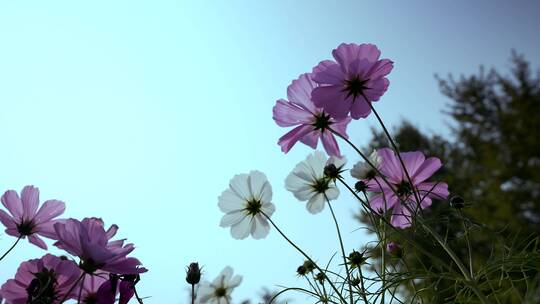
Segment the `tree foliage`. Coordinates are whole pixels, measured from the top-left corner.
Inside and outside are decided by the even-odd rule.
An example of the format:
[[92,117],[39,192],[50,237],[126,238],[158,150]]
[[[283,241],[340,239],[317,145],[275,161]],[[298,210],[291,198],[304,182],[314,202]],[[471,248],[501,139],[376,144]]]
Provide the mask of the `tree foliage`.
[[[409,122],[404,122],[394,130],[394,137],[401,151],[419,150],[428,155],[437,156],[443,160],[444,166],[437,174],[434,180],[445,180],[449,185],[452,195],[459,195],[465,199],[466,207],[459,211],[451,208],[448,202],[435,202],[423,215],[460,256],[463,261],[469,260],[465,236],[469,237],[472,244],[472,257],[479,284],[486,293],[494,295],[503,303],[524,303],[528,297],[538,300],[538,289],[531,283],[540,281],[538,277],[534,280],[540,266],[536,256],[529,259],[527,255],[538,250],[538,234],[540,227],[540,142],[537,135],[540,130],[540,73],[534,73],[529,64],[523,57],[512,53],[510,74],[503,74],[494,69],[487,71],[482,67],[477,74],[468,76],[438,78],[440,90],[449,100],[445,112],[452,120],[451,128],[452,138],[426,134]],[[459,302],[459,292],[454,281],[441,279],[431,280],[428,271],[442,266],[433,262],[418,249],[406,247],[403,263],[396,262],[396,266],[413,270],[423,269],[426,278],[408,290],[412,298],[415,293],[427,303],[450,303]],[[448,259],[444,252],[435,250],[433,244],[417,229],[409,228],[414,237],[422,241],[424,249],[435,254],[443,260]],[[373,138],[368,148],[390,146],[383,132],[373,130]],[[362,222],[369,224],[365,214],[359,217]],[[393,235],[395,239],[399,241],[399,236]]]

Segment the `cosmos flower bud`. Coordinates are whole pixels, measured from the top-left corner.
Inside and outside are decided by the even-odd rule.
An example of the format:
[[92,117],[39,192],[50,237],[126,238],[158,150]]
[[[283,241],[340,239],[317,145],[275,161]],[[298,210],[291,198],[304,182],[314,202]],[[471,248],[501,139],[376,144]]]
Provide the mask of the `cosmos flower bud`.
[[315,279],[321,284],[323,284],[326,276],[325,275],[324,273],[320,272],[315,276]]
[[201,271],[197,262],[192,262],[188,267],[186,273],[186,280],[188,284],[194,285],[199,283],[201,276]]
[[355,183],[355,190],[358,192],[364,192],[367,188],[367,186],[365,182],[363,181],[359,181]]
[[357,286],[361,283],[360,278],[356,277],[355,277],[350,280],[352,281],[350,281],[352,286]]
[[353,252],[351,252],[347,258],[348,260],[348,264],[351,265],[352,268],[358,268],[362,265],[364,264],[367,259],[363,254],[357,251],[353,250]]
[[305,276],[308,272],[305,266],[302,265],[297,268],[297,274],[300,276]]
[[455,196],[450,199],[450,204],[453,208],[458,209],[462,209],[465,205],[464,199],[462,197],[458,196]]
[[388,253],[392,255],[393,256],[400,258],[403,256],[403,248],[398,243],[394,242],[389,242],[386,247]]
[[311,272],[315,269],[315,265],[314,262],[310,261],[311,260],[307,260],[303,263],[303,267],[305,267],[305,268],[307,272],[307,273]]
[[339,171],[335,164],[332,163],[325,166],[324,171],[324,175],[329,178],[334,179],[338,177],[339,173]]

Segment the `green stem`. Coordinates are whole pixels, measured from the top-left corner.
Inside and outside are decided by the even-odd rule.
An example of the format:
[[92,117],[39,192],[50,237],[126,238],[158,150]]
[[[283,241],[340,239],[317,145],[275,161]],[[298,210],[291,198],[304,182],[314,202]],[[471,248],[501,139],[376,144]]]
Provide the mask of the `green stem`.
[[487,304],[487,300],[484,294],[479,290],[477,285],[475,281],[469,274],[466,268],[461,261],[453,251],[442,239],[439,235],[426,224],[422,223],[422,227],[436,239],[436,240],[447,253],[455,263],[458,267],[462,273],[465,279],[473,291],[478,297],[482,303]]
[[373,106],[364,95],[364,98],[367,103],[376,117],[379,123],[383,129],[383,131],[389,140],[391,145],[393,148],[399,160],[408,181],[412,189],[414,195],[419,205],[420,204],[421,204],[420,198],[412,182],[412,180],[401,156],[398,148],[378,113]]
[[[317,268],[317,270],[324,274],[325,272],[301,249],[285,235],[266,213],[265,213],[261,211],[260,213],[267,219],[283,238],[292,246],[299,252]],[[343,300],[343,303],[347,303],[346,299],[343,297],[331,280],[328,280],[329,284],[339,297],[342,302]]]
[[6,256],[11,252],[9,251],[12,251],[18,243],[22,237],[23,236],[19,236],[13,245],[0,257],[0,261]]
[[464,231],[464,233],[467,245],[469,262],[469,269],[471,278],[475,279],[474,278],[473,265],[472,257],[472,253],[470,241],[468,235],[468,230],[467,226],[465,222],[465,219],[460,209],[458,212],[461,218]]
[[386,239],[385,241],[386,235],[385,227],[381,219],[379,224],[382,226],[381,251],[381,275],[383,291],[382,290],[381,304],[384,304],[385,298],[386,288],[385,290],[386,272],[386,262],[385,255],[386,257],[385,247]]
[[[411,273],[410,269],[407,262],[406,261],[405,257],[402,257],[400,258],[403,263],[404,267],[405,265],[405,270],[409,273]],[[418,293],[416,285],[414,281],[414,279],[410,279],[411,284],[414,294],[415,292],[415,298],[417,294],[418,296]],[[421,296],[419,296],[420,302],[421,303],[423,304],[423,300]]]
[[328,198],[326,194],[324,192],[324,196],[328,204],[333,219],[336,227],[336,229],[338,236],[343,259],[346,272],[347,272],[347,281],[349,288],[349,290],[350,304],[354,304],[354,302],[352,294],[352,287],[351,283],[350,274],[344,248],[344,246],[338,222],[336,217],[329,199]]

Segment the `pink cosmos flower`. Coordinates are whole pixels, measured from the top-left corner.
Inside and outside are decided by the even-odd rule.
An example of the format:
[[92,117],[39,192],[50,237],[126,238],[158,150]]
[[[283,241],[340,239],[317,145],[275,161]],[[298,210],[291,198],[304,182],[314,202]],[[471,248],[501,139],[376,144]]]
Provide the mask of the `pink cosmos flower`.
[[39,202],[39,189],[33,186],[25,186],[21,192],[21,197],[13,190],[9,190],[4,193],[1,198],[1,202],[9,212],[9,214],[3,210],[0,210],[0,221],[6,228],[6,234],[16,237],[25,238],[27,235],[29,242],[43,249],[47,249],[47,245],[39,236],[55,239],[56,236],[53,227],[54,223],[60,221],[53,219],[62,214],[65,209],[65,204],[57,200],[47,200],[38,210]]
[[399,160],[394,151],[388,148],[384,148],[377,151],[382,160],[379,169],[391,185],[392,188],[379,176],[367,181],[368,191],[376,193],[370,200],[371,208],[377,211],[382,211],[392,210],[391,223],[394,227],[405,228],[411,226],[413,213],[420,209],[424,209],[432,204],[432,199],[446,199],[449,194],[447,184],[442,182],[426,182],[442,165],[441,161],[435,157],[425,158],[422,152],[408,152],[400,153],[412,183],[410,184]]
[[[14,278],[7,281],[0,289],[0,296],[4,298],[7,304],[46,303],[59,303],[68,293],[73,285],[81,275],[81,271],[74,262],[69,260],[60,258],[51,254],[47,254],[40,259],[34,259],[21,263]],[[66,298],[73,298],[73,293]]]
[[344,119],[350,111],[352,119],[366,118],[371,111],[369,102],[378,101],[388,88],[389,82],[385,76],[389,74],[393,67],[393,61],[386,59],[379,60],[380,50],[373,44],[363,44],[359,45],[353,44],[341,44],[331,53],[337,62],[326,60],[319,63],[313,70],[313,80],[320,85],[313,90],[311,97],[315,105],[322,108],[335,119]]
[[318,86],[312,81],[311,74],[302,74],[295,80],[289,86],[287,90],[288,101],[283,99],[278,100],[273,109],[273,118],[280,127],[288,127],[297,126],[280,138],[278,142],[282,151],[286,153],[299,141],[316,150],[319,138],[320,139],[326,152],[331,156],[340,156],[340,151],[338,145],[333,133],[328,130],[328,127],[332,126],[332,129],[347,138],[346,130],[347,124],[352,120],[348,117],[340,119],[333,119],[320,108],[316,107],[311,100],[311,91]]
[[116,274],[136,274],[145,272],[148,270],[140,266],[141,262],[135,258],[126,256],[134,250],[134,244],[128,244],[124,245],[124,240],[109,241],[116,234],[117,226],[113,225],[106,231],[102,220],[97,218],[86,218],[81,221],[74,219],[69,219],[62,223],[57,223],[53,226],[57,234],[58,240],[54,245],[81,259],[80,265],[81,269],[87,273],[91,274],[98,270],[106,271]]

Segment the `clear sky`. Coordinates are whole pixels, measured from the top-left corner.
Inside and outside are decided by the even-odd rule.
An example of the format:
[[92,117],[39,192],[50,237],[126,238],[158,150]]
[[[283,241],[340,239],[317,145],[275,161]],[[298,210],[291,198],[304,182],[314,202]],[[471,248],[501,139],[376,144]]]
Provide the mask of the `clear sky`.
[[[535,1],[296,1],[3,1],[0,5],[0,191],[20,189],[28,183],[40,187],[42,200],[54,198],[67,202],[66,217],[96,216],[120,226],[119,235],[136,244],[135,255],[150,269],[139,285],[141,295],[153,297],[147,303],[184,303],[187,295],[184,268],[191,260],[204,264],[205,276],[210,280],[227,264],[244,277],[244,282],[234,293],[236,301],[255,295],[261,286],[299,285],[294,271],[303,259],[273,231],[265,240],[232,240],[228,230],[218,227],[221,216],[216,200],[234,174],[256,169],[266,173],[274,189],[275,221],[317,260],[325,262],[338,248],[329,211],[313,216],[283,188],[285,177],[298,161],[303,160],[310,150],[300,145],[287,155],[282,154],[275,141],[286,131],[276,126],[270,116],[275,100],[283,97],[290,81],[330,56],[331,50],[341,42],[376,43],[385,57],[395,61],[390,88],[376,106],[387,122],[395,125],[404,117],[428,131],[448,134],[447,119],[441,112],[447,100],[439,93],[433,74],[471,74],[482,64],[506,70],[511,49],[523,53],[536,67],[540,61],[540,5]],[[351,218],[358,205],[346,194],[335,204],[349,251],[369,240]],[[0,266],[0,282],[12,276],[19,262],[45,253],[24,241]],[[376,122],[371,118],[350,124],[351,139],[362,146],[369,137],[369,128]],[[15,239],[0,233],[0,253],[6,250]],[[351,163],[359,160],[350,150],[344,149]]]

